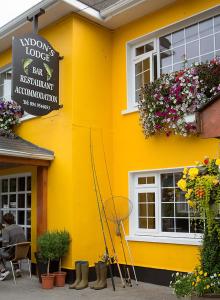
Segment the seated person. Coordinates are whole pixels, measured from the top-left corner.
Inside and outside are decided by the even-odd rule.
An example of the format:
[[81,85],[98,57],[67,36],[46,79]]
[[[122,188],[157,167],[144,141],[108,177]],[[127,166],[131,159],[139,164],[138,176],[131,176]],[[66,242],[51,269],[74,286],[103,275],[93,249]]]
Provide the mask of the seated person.
[[[5,225],[5,227],[2,231],[2,247],[5,248],[1,250],[0,255],[0,281],[4,280],[10,273],[6,268],[5,263],[6,260],[10,260],[10,258],[13,258],[15,253],[15,247],[6,247],[8,246],[23,242],[27,241],[26,240],[23,229],[21,226],[14,224],[14,218],[13,214],[9,213],[6,213],[3,217],[3,221]],[[21,273],[18,264],[14,264],[15,269],[15,273],[17,277],[21,276]]]

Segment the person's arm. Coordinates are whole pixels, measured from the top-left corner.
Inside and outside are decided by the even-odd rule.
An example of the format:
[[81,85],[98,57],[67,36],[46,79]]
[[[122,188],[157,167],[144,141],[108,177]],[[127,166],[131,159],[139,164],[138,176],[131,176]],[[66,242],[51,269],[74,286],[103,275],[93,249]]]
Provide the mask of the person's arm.
[[9,234],[7,230],[5,229],[3,229],[2,232],[2,246],[4,247],[9,245]]

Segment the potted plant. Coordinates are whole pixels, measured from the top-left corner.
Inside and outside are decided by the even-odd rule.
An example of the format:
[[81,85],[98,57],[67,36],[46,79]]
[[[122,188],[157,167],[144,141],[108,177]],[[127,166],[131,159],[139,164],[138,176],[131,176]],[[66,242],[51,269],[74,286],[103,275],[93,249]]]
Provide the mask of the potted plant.
[[42,287],[46,289],[50,289],[53,288],[54,284],[54,279],[55,275],[50,273],[50,264],[52,260],[57,259],[58,259],[56,246],[57,248],[57,236],[56,232],[45,232],[44,234],[40,236],[38,240],[38,244],[41,255],[43,259],[47,261],[47,273],[41,275],[42,281]]
[[57,231],[56,234],[56,244],[57,242],[56,249],[57,253],[56,256],[59,257],[59,270],[58,272],[54,272],[55,276],[55,286],[59,287],[63,287],[65,284],[66,272],[64,272],[61,270],[62,264],[62,258],[67,252],[69,247],[70,241],[70,237],[69,233],[65,230],[61,230],[63,231]]
[[182,177],[178,183],[180,189],[185,192],[185,197],[189,205],[194,212],[195,220],[199,220],[200,224],[204,226],[203,240],[200,252],[200,264],[193,272],[187,273],[179,273],[173,274],[173,279],[170,283],[170,286],[174,289],[174,293],[179,297],[184,297],[188,296],[191,299],[196,299],[200,297],[204,299],[215,298],[220,298],[220,227],[219,216],[220,194],[220,159],[209,159],[207,156],[202,163],[198,162],[196,167],[188,169],[184,169]]

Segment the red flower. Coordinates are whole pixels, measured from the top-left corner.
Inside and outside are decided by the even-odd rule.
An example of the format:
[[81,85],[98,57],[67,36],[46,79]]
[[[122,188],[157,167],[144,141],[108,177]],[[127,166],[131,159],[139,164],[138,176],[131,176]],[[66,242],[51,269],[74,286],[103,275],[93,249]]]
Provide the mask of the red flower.
[[205,158],[204,160],[204,164],[207,165],[208,165],[209,161],[209,158]]

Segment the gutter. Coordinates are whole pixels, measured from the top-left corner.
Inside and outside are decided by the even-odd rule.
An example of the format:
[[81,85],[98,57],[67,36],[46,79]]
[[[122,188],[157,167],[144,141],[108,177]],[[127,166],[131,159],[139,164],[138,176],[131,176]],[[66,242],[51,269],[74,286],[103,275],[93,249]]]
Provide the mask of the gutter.
[[101,18],[102,17],[107,19],[112,17],[126,10],[130,9],[130,8],[140,4],[141,3],[147,1],[145,0],[120,0],[114,4],[100,11]]
[[20,157],[32,159],[50,160],[52,160],[54,159],[54,155],[46,154],[39,154],[35,153],[35,154],[29,152],[17,151],[10,150],[4,149],[0,149],[0,155],[10,156],[15,157]]
[[28,16],[33,15],[41,9],[45,10],[54,5],[56,5],[60,2],[63,2],[72,6],[73,11],[74,11],[89,18],[95,19],[97,21],[103,21],[103,19],[98,11],[88,6],[77,0],[42,0],[34,6],[29,9],[6,24],[0,28],[0,39],[1,39],[7,36],[15,30],[20,28],[21,27],[26,23],[28,23],[27,18]]

